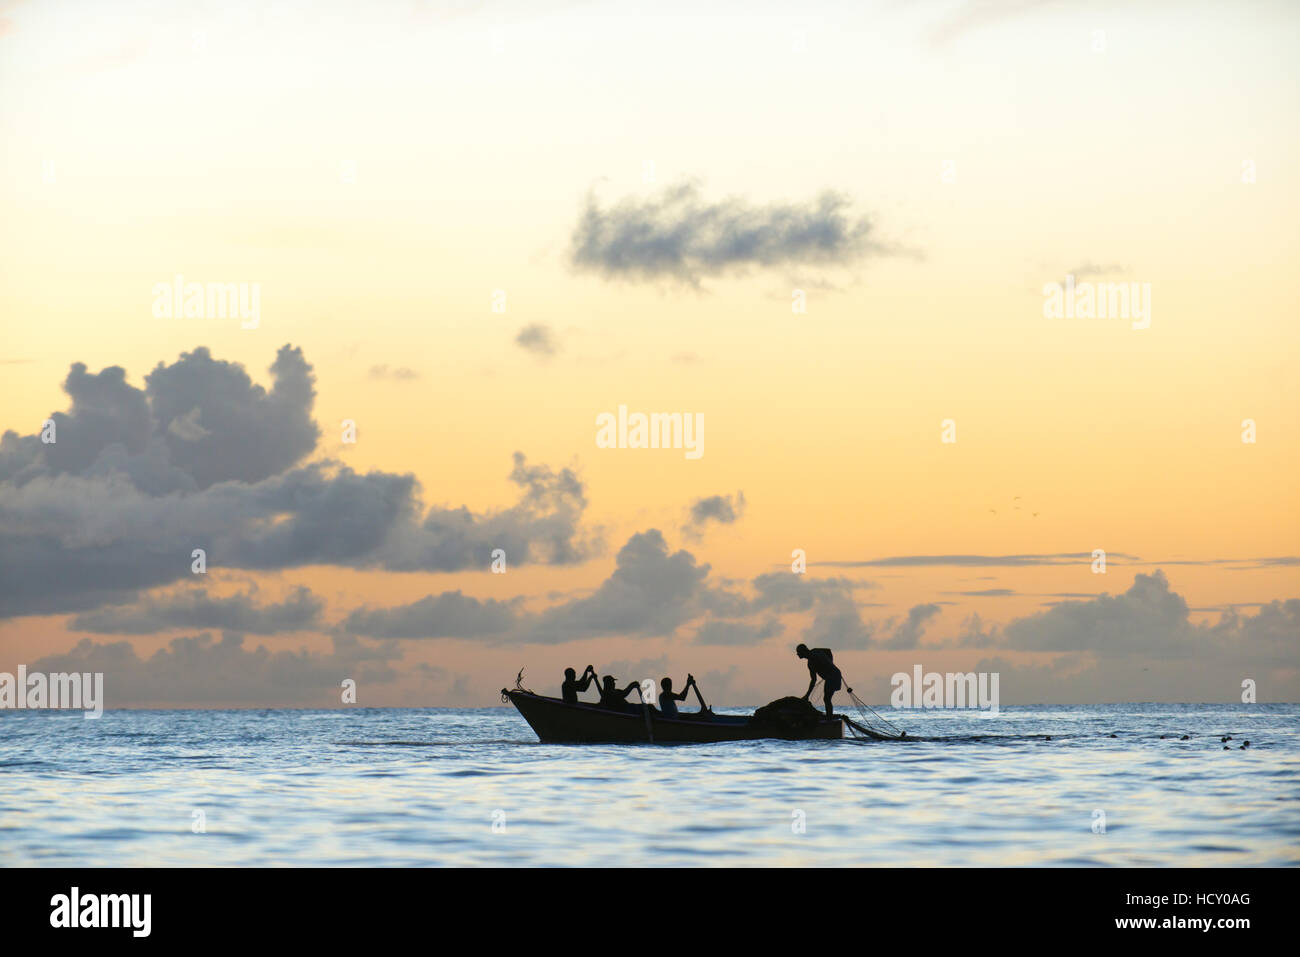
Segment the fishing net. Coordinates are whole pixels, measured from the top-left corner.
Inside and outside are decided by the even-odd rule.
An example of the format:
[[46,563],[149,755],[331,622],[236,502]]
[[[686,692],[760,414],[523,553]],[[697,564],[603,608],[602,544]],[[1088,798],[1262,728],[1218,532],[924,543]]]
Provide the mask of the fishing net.
[[[899,728],[880,715],[849,689],[846,682],[845,690],[850,696],[857,716],[856,720],[843,714],[838,715],[842,720],[853,738],[861,740],[900,740],[907,737],[907,732]],[[824,683],[819,677],[815,682],[810,697],[818,698]]]
[[790,696],[778,699],[756,710],[751,719],[751,727],[771,736],[793,739],[810,737],[826,716],[803,698]]
[[900,740],[906,737],[906,732],[896,726],[881,716],[850,690],[849,695],[854,705],[857,715],[857,720],[842,716],[845,723],[855,737],[867,738],[879,740]]

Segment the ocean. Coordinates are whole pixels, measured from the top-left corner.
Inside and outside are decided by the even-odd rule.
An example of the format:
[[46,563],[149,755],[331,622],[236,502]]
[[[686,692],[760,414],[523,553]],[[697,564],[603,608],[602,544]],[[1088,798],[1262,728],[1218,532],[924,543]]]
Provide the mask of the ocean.
[[542,745],[513,708],[438,709],[106,711],[98,721],[67,712],[0,711],[0,865],[9,866],[896,866],[1220,866],[1297,865],[1300,857],[1300,705],[1125,704],[1004,708],[995,718],[962,711],[883,711],[912,741],[751,742],[673,747]]

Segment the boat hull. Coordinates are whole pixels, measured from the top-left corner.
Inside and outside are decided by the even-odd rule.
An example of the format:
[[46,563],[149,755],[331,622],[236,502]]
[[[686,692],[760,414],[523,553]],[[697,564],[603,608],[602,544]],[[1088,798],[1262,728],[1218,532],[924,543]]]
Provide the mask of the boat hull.
[[[714,715],[703,718],[684,713],[677,718],[667,718],[655,711],[647,713],[643,705],[629,705],[626,712],[615,711],[584,703],[570,705],[557,698],[543,696],[520,690],[511,690],[504,693],[544,743],[635,743],[673,744],[706,743],[792,737],[754,724],[749,717]],[[842,725],[838,718],[822,720],[807,732],[797,735],[798,739],[836,739],[842,737]]]

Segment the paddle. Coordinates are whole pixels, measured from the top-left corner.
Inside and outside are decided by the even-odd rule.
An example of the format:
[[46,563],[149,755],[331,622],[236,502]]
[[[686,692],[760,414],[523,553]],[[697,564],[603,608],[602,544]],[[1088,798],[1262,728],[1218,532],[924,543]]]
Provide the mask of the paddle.
[[711,713],[693,676],[688,673],[688,685],[694,688],[695,693],[701,707],[701,713]]

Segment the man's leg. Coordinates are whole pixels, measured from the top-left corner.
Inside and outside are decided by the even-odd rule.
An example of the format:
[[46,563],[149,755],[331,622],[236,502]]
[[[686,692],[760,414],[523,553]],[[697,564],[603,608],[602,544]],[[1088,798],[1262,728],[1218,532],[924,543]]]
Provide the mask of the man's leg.
[[828,685],[826,685],[824,693],[824,699],[825,711],[828,718],[833,717],[833,710],[832,701],[834,690]]

